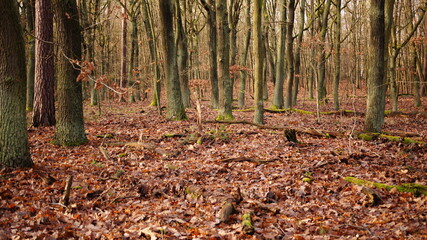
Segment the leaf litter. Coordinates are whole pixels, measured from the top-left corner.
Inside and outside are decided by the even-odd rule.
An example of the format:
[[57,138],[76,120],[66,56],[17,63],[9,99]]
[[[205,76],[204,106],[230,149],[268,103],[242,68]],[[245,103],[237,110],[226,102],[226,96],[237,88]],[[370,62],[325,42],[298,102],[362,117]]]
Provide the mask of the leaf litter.
[[[73,148],[56,146],[50,143],[54,128],[30,129],[29,136],[34,168],[20,170],[4,169],[0,170],[0,239],[243,239],[427,239],[427,208],[426,197],[391,190],[375,189],[382,202],[371,207],[362,188],[343,180],[346,175],[387,184],[417,183],[427,185],[426,144],[409,144],[381,140],[363,141],[353,136],[342,138],[321,138],[298,133],[299,144],[288,142],[280,130],[261,129],[243,124],[203,124],[201,134],[198,130],[195,109],[187,109],[189,120],[174,122],[157,115],[155,108],[144,108],[139,104],[114,103],[103,115],[95,115],[96,108],[86,107],[86,129],[90,142],[85,145]],[[338,114],[323,115],[319,124],[314,116],[293,112],[284,114],[265,112],[266,125],[320,129],[342,132],[362,131],[363,116],[346,116]],[[414,132],[426,139],[426,116],[419,114],[414,121],[398,115],[388,116],[383,130],[393,132]],[[69,205],[60,204],[68,175],[74,176]],[[242,231],[242,215],[250,213],[254,231],[249,235]],[[234,111],[234,118],[251,122],[253,112]],[[214,119],[217,114],[203,103],[203,119]],[[233,205],[226,217],[220,216],[224,203],[229,201]],[[315,111],[315,103],[305,100],[301,105],[304,110]],[[408,112],[412,111],[411,100],[402,98],[401,106]],[[363,113],[363,102],[352,107]],[[325,105],[323,110],[328,111],[333,106]]]

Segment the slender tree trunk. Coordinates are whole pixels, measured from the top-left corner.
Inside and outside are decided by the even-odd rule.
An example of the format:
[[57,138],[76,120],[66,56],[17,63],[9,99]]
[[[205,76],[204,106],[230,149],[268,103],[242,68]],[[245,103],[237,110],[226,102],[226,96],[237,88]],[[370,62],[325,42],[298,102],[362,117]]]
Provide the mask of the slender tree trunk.
[[211,96],[210,103],[213,108],[219,108],[219,96],[218,75],[217,52],[217,37],[216,20],[215,1],[213,0],[205,1],[207,0],[201,0],[202,3],[207,12],[207,20],[208,32],[209,58],[209,75],[211,86]]
[[190,107],[190,93],[188,79],[189,74],[188,57],[188,43],[182,19],[180,6],[177,6],[177,26],[178,30],[177,33],[178,65],[180,84],[182,96],[184,107],[186,108]]
[[55,144],[67,146],[76,146],[87,142],[84,126],[83,111],[82,88],[82,83],[76,80],[79,74],[78,66],[70,62],[72,60],[81,60],[81,38],[79,21],[76,2],[75,0],[53,0],[56,26],[58,51],[57,74],[57,120],[54,139]]
[[25,98],[25,86],[26,82],[25,63],[25,47],[21,29],[16,1],[12,0],[1,0],[0,17],[0,22],[3,24],[0,28],[0,119],[0,166],[11,167],[31,167],[33,163],[30,155],[26,127]]
[[[250,42],[252,25],[251,24],[251,17],[250,13],[251,9],[251,0],[247,0],[246,3],[246,14],[245,18],[246,26],[246,33],[244,43],[243,51],[241,56],[240,63],[241,66],[245,66],[246,64]],[[239,87],[238,102],[238,106],[242,109],[245,105],[245,96],[246,86],[247,70],[243,70],[241,71],[240,72],[240,82]]]
[[131,41],[130,58],[128,75],[129,77],[129,85],[132,86],[131,91],[129,95],[129,102],[135,102],[135,98],[137,93],[137,88],[133,86],[133,84],[138,85],[134,80],[137,76],[138,74],[136,70],[138,66],[137,62],[138,58],[138,54],[137,54],[139,46],[138,45],[138,31],[137,16],[131,16],[131,25],[132,29],[131,34]]
[[218,119],[223,120],[233,119],[232,110],[232,82],[230,77],[229,68],[229,51],[230,45],[229,32],[226,0],[217,0],[215,4],[216,8],[217,41],[217,59],[219,86],[219,106]]
[[273,108],[277,108],[279,109],[283,108],[284,103],[283,96],[284,71],[285,61],[284,56],[285,58],[285,52],[286,30],[286,0],[279,0],[278,4],[280,8],[280,19],[279,17],[280,25],[280,33],[277,39],[277,45],[276,43],[277,49],[276,59],[275,78],[274,92],[273,99]]
[[286,43],[286,51],[285,55],[286,61],[286,92],[284,106],[286,108],[292,108],[292,92],[294,77],[294,64],[293,41],[293,33],[295,13],[295,0],[288,0],[288,6],[287,4],[288,14],[287,20]]
[[55,125],[55,121],[54,80],[54,71],[53,40],[53,16],[51,0],[36,0],[35,7],[36,11],[35,24],[36,39],[35,60],[35,77],[34,100],[34,107],[32,119],[32,124],[34,127],[45,126],[51,126]]
[[338,111],[340,107],[339,98],[339,84],[341,76],[341,22],[341,0],[336,0],[335,5],[336,3],[336,8],[337,12],[335,30],[335,52],[334,59],[335,65],[334,70],[333,91],[334,106],[334,110]]
[[[318,67],[317,71],[318,71],[317,95],[318,101],[324,101],[327,93],[326,90],[326,45],[322,44],[319,49],[320,53]],[[325,43],[327,30],[328,30],[328,21],[329,11],[330,13],[331,0],[326,0],[323,10],[321,21],[320,40],[323,43]]]
[[301,67],[301,47],[302,43],[305,24],[305,9],[306,1],[304,0],[300,0],[300,20],[299,31],[298,35],[296,48],[295,53],[295,76],[292,94],[292,104],[294,107],[297,103],[297,99],[299,88],[299,83],[302,78]]
[[[122,49],[121,54],[121,72],[120,87],[122,88],[121,92],[122,91],[126,88],[127,84],[127,22],[126,5],[126,1],[128,0],[124,0],[123,14],[122,18],[122,34],[121,38],[122,46],[121,44]],[[123,95],[124,94],[120,94],[120,101],[122,102],[126,101]]]
[[[427,51],[425,51],[424,56],[423,72],[423,76],[422,83],[420,91],[420,96],[425,96],[427,93]],[[427,29],[427,17],[425,17],[425,29]],[[426,34],[425,38],[427,36],[427,32]]]
[[153,67],[153,96],[150,106],[158,106],[159,112],[161,111],[160,104],[161,85],[160,82],[160,69],[158,61],[157,52],[156,42],[155,41],[156,37],[152,21],[152,16],[148,0],[142,0],[143,21],[145,28],[148,41],[149,48],[150,54],[150,59],[152,63]]
[[254,69],[254,106],[255,110],[254,117],[254,122],[258,124],[263,124],[264,120],[263,119],[263,95],[262,97],[263,91],[263,62],[264,58],[263,54],[262,31],[262,0],[255,0],[254,3],[254,24],[253,22],[254,28],[254,42],[253,46],[254,54],[254,62],[255,60]]
[[368,80],[367,110],[366,112],[364,130],[370,132],[380,132],[382,128],[384,121],[385,95],[386,90],[385,73],[386,64],[385,63],[385,52],[387,48],[386,42],[385,15],[384,10],[385,0],[369,0],[370,5],[369,18],[369,22],[370,26],[368,48],[369,55]]
[[163,42],[163,46],[165,61],[166,76],[167,98],[167,111],[166,118],[176,120],[181,120],[186,119],[185,109],[183,105],[181,93],[178,72],[177,59],[177,49],[176,49],[173,25],[173,4],[174,0],[159,0],[160,12],[162,34],[161,35]]
[[[33,111],[34,93],[34,88],[35,66],[35,38],[29,37],[27,60],[27,78],[26,101],[26,111]],[[35,0],[25,0],[24,3],[26,7],[26,11],[27,29],[28,32],[34,35],[35,33]]]

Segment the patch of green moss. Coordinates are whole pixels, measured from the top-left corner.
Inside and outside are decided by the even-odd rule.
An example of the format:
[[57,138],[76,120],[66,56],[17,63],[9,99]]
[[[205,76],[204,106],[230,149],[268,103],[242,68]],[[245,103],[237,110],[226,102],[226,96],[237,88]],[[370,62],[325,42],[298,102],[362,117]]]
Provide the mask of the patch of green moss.
[[223,115],[218,115],[215,120],[218,121],[222,121],[226,120],[224,121],[230,120],[234,120],[234,117],[231,115],[233,114],[227,113]]
[[293,108],[292,111],[303,114],[305,114],[311,115],[316,114],[314,112],[302,110],[300,109]]
[[380,134],[378,133],[362,133],[357,136],[357,137],[362,140],[369,141],[370,141],[374,140],[378,138]]
[[424,195],[427,196],[427,186],[420,184],[410,183],[406,183],[399,185],[389,185],[381,183],[364,180],[353,177],[345,177],[345,180],[360,186],[371,187],[382,188],[388,190],[392,190],[390,189],[396,188],[397,191],[402,192],[408,192],[412,193],[416,196]]
[[380,134],[381,139],[382,138],[384,138],[388,139],[388,141],[398,142],[402,139],[398,136],[394,136],[382,134]]
[[127,153],[121,153],[116,156],[120,158],[127,156]]

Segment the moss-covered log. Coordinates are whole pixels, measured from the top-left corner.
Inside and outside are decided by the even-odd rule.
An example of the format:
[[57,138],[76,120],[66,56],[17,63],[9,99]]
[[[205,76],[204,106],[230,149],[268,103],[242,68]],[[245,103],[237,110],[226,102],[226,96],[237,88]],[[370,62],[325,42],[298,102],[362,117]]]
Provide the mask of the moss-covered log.
[[421,184],[411,183],[407,183],[399,185],[389,185],[381,183],[360,179],[353,177],[345,177],[344,179],[349,182],[353,183],[360,186],[371,187],[382,188],[388,190],[388,191],[394,188],[398,191],[401,192],[408,192],[412,193],[416,196],[418,196],[422,195],[427,196],[427,186]]
[[242,217],[242,232],[246,234],[250,235],[254,234],[255,230],[255,229],[252,223],[252,215],[249,211],[249,213],[243,214]]
[[[421,144],[423,143],[422,139],[418,138],[413,138],[407,137],[406,138],[404,134],[395,135],[397,136],[378,133],[361,133],[357,134],[358,138],[366,141],[370,141],[380,139],[387,141],[394,142],[401,142],[406,144],[410,144],[414,143]],[[414,135],[409,133],[410,136]]]

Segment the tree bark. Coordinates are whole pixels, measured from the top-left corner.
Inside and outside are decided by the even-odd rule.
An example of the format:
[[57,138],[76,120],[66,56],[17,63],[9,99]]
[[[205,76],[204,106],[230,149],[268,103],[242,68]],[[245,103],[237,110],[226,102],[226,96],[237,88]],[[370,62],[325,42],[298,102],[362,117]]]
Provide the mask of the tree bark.
[[384,121],[385,97],[386,88],[385,75],[385,52],[387,47],[385,39],[385,15],[384,10],[385,0],[369,0],[370,5],[369,20],[369,34],[368,51],[369,55],[368,80],[367,109],[365,119],[364,130],[368,132],[380,132],[382,128]]
[[226,120],[233,119],[232,110],[232,82],[230,77],[229,68],[229,51],[230,47],[228,19],[227,14],[227,9],[226,0],[218,0],[215,2],[216,12],[217,42],[217,59],[219,86],[219,106],[218,119],[222,120]]
[[178,48],[177,56],[179,76],[180,81],[181,91],[183,102],[184,107],[186,108],[190,107],[190,94],[188,78],[189,74],[188,57],[188,43],[187,38],[184,27],[180,6],[177,6],[177,29],[178,27],[177,36],[177,50]]
[[[251,0],[247,0],[246,3],[247,4],[246,9],[245,24],[246,22],[246,33],[244,43],[243,51],[241,56],[240,63],[241,66],[245,66],[246,64],[249,46],[250,45],[251,33],[251,17],[250,13],[251,9]],[[238,105],[241,109],[245,106],[245,94],[246,88],[247,70],[244,70],[240,71],[240,79],[238,97]]]
[[302,78],[301,67],[301,47],[302,43],[305,24],[305,9],[306,1],[304,0],[300,0],[300,20],[299,31],[297,39],[297,43],[295,51],[295,75],[293,88],[292,95],[292,104],[294,107],[297,103],[297,99],[299,88],[299,83]]
[[160,12],[163,46],[165,61],[166,76],[167,96],[167,111],[166,118],[176,120],[181,120],[186,119],[185,109],[183,105],[181,93],[178,73],[177,58],[177,51],[174,40],[175,40],[174,33],[173,24],[173,0],[159,0]]
[[286,62],[286,90],[284,106],[286,108],[292,108],[292,91],[294,79],[294,64],[293,41],[293,33],[295,13],[295,0],[288,0],[288,3],[287,7],[288,11],[287,16],[287,20],[286,43],[286,50],[285,54]]
[[24,51],[25,47],[22,35],[22,30],[19,21],[18,8],[15,0],[1,0],[0,21],[2,23],[0,27],[0,120],[0,166],[9,167],[31,167],[33,163],[30,155],[26,127],[25,98],[26,73],[25,68],[25,55]]
[[[26,104],[26,111],[33,111],[34,101],[34,87],[35,65],[35,37],[29,37],[28,43],[27,66],[27,75]],[[35,0],[25,0],[24,2],[26,9],[27,31],[33,35],[35,34],[35,6]]]
[[[124,0],[124,4],[122,12],[123,13],[122,18],[122,29],[121,44],[122,42],[121,48],[122,46],[121,53],[121,66],[120,71],[121,69],[120,75],[121,73],[120,83],[120,87],[122,90],[126,89],[127,85],[127,20],[126,5],[126,1],[128,0]],[[123,95],[124,94],[120,94],[120,98],[119,101],[124,102],[126,101]]]
[[279,0],[278,4],[280,8],[280,19],[279,17],[280,25],[280,33],[277,39],[277,45],[276,43],[277,48],[276,61],[275,76],[275,80],[273,100],[273,108],[282,109],[284,104],[283,95],[284,73],[285,60],[284,57],[285,53],[286,29],[286,0]]
[[331,2],[331,0],[326,0],[323,10],[321,18],[320,41],[322,43],[319,50],[320,51],[319,55],[319,62],[317,70],[318,71],[317,94],[318,101],[324,101],[327,93],[326,90],[326,45],[324,44],[326,39],[326,35],[328,28],[328,18],[330,10]]
[[53,0],[56,26],[58,51],[57,74],[57,120],[54,139],[55,144],[67,146],[76,146],[87,142],[84,126],[82,95],[82,83],[76,80],[79,74],[78,66],[71,61],[81,61],[81,43],[82,41],[76,2],[75,0]]
[[153,75],[152,80],[153,86],[153,96],[150,106],[158,106],[159,112],[161,114],[160,101],[161,88],[160,79],[160,69],[158,61],[157,52],[156,41],[155,43],[156,36],[154,30],[152,19],[152,14],[151,14],[149,2],[146,0],[142,0],[143,20],[148,41],[150,55],[150,59],[153,66]]
[[255,0],[254,3],[254,42],[253,46],[254,54],[254,62],[255,60],[254,69],[254,110],[255,108],[254,117],[254,123],[259,124],[263,124],[264,120],[263,119],[263,66],[264,58],[263,54],[262,29],[262,0]]
[[45,126],[51,126],[55,125],[54,77],[54,67],[53,44],[53,16],[51,0],[36,0],[35,7],[36,11],[35,22],[36,45],[35,54],[35,74],[34,97],[34,107],[32,119],[32,124],[34,127]]
[[334,59],[335,65],[334,70],[333,91],[334,106],[334,110],[338,111],[340,107],[339,98],[339,84],[341,76],[341,22],[341,0],[336,0],[336,10],[337,12],[335,30],[335,38],[334,36],[335,43],[335,47],[334,48],[335,52]]
[[217,51],[217,37],[216,20],[215,1],[213,0],[205,1],[207,0],[201,0],[201,2],[207,12],[207,18],[208,34],[209,62],[209,75],[211,86],[211,96],[210,103],[213,108],[219,108],[219,95],[218,76]]

